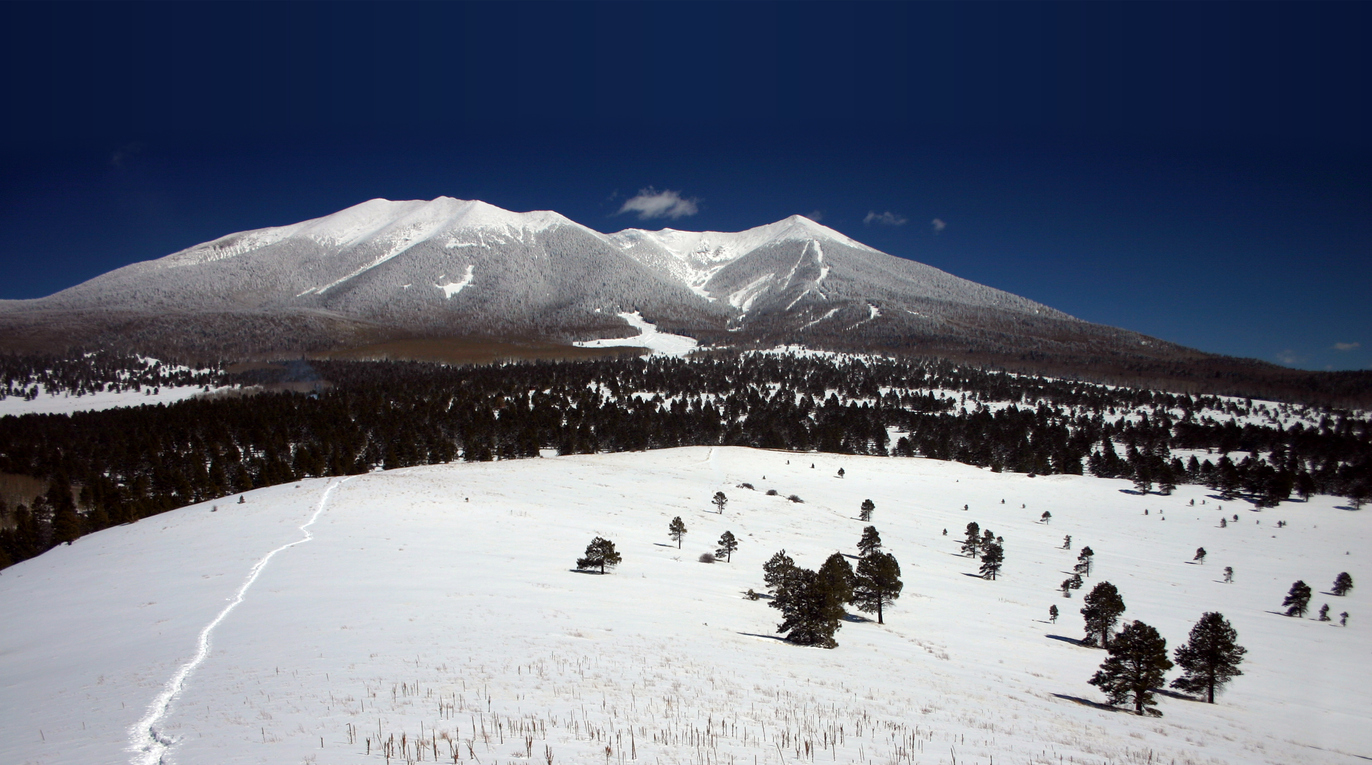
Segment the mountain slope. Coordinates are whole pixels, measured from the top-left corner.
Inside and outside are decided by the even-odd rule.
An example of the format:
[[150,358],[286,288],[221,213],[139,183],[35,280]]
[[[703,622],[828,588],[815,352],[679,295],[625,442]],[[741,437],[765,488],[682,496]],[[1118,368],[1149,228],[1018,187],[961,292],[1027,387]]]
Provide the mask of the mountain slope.
[[482,202],[441,198],[429,201],[372,200],[316,220],[230,235],[153,261],[136,263],[37,301],[0,301],[0,329],[8,329],[9,344],[102,344],[166,355],[215,356],[329,350],[399,337],[508,338],[564,342],[637,333],[616,315],[635,312],[666,330],[716,344],[751,347],[789,343],[845,350],[1054,356],[1099,354],[1126,359],[1200,358],[1202,354],[1125,331],[1080,321],[1049,307],[911,261],[889,256],[799,215],[739,233],[626,230],[606,236],[551,212],[513,213]]

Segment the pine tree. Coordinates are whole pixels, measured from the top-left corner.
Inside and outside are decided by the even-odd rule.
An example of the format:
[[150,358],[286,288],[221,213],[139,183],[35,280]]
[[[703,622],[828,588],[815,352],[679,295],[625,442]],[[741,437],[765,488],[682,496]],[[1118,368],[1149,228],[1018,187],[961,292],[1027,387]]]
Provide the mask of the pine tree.
[[1231,678],[1244,674],[1237,668],[1247,651],[1236,643],[1237,633],[1222,615],[1216,612],[1206,612],[1193,627],[1188,637],[1188,642],[1174,650],[1175,663],[1184,671],[1183,676],[1172,681],[1171,686],[1188,693],[1206,693],[1208,703],[1213,704],[1216,690],[1228,683]]
[[577,559],[577,569],[588,569],[599,568],[601,574],[606,573],[606,568],[615,566],[621,562],[621,556],[615,549],[613,542],[597,536],[592,541],[586,548],[585,557]]
[[1318,621],[1325,622],[1330,621],[1328,604],[1326,603],[1321,606],[1318,613]]
[[1140,715],[1147,713],[1160,716],[1157,711],[1149,708],[1154,706],[1153,689],[1163,684],[1166,671],[1174,666],[1167,657],[1166,642],[1153,627],[1136,620],[1121,631],[1110,648],[1108,657],[1089,682],[1107,694],[1112,705],[1126,703],[1132,696],[1136,713]]
[[1104,581],[1095,586],[1091,592],[1084,598],[1084,608],[1080,610],[1085,620],[1086,638],[1084,642],[1088,645],[1099,645],[1104,648],[1109,648],[1110,634],[1122,613],[1127,609],[1114,584]]
[[824,563],[817,572],[820,584],[827,589],[841,605],[849,603],[853,600],[854,571],[852,567],[841,553],[835,551]]
[[1312,593],[1311,588],[1301,580],[1297,580],[1292,586],[1282,604],[1287,608],[1286,615],[1302,617],[1306,614]]
[[882,545],[880,537],[874,526],[869,526],[864,528],[862,535],[857,545],[861,557],[865,557],[880,549]]
[[1345,596],[1347,592],[1353,589],[1353,581],[1351,576],[1347,572],[1343,572],[1336,576],[1331,592],[1337,596]]
[[719,514],[722,514],[728,501],[727,496],[721,491],[717,491],[712,499],[713,504],[717,507]]
[[46,503],[51,512],[52,542],[53,546],[65,543],[69,544],[82,535],[81,519],[72,500],[70,483],[65,476],[59,475],[54,477],[45,495]]
[[1224,570],[1224,583],[1233,583],[1233,568],[1227,565]]
[[898,599],[904,583],[900,580],[900,566],[892,554],[876,551],[860,560],[855,574],[853,602],[859,610],[869,613],[875,611],[878,616],[878,624],[884,624],[883,608]]
[[844,614],[842,605],[831,591],[821,582],[818,573],[806,569],[792,567],[783,584],[776,592],[770,606],[782,611],[783,621],[777,628],[778,633],[785,633],[787,641],[802,645],[813,645],[829,648],[838,646],[833,636],[841,626],[840,621]]
[[1094,554],[1092,550],[1088,545],[1081,549],[1077,563],[1074,567],[1074,571],[1082,576],[1089,577],[1092,569],[1093,559]]
[[687,531],[686,526],[679,515],[673,519],[669,525],[669,536],[673,541],[677,541],[680,550],[682,541]]
[[1206,556],[1206,552],[1203,547],[1199,547],[1196,551],[1193,561],[1203,564]]
[[786,582],[797,569],[793,562],[784,549],[774,554],[768,561],[763,564],[764,580],[767,587],[774,595],[785,586]]
[[984,546],[980,571],[982,577],[986,579],[995,580],[1003,564],[1003,547],[999,544],[993,542]]
[[969,555],[975,559],[978,557],[979,547],[981,542],[980,529],[979,525],[975,522],[970,522],[966,528],[966,538],[961,548],[962,553]]
[[1072,576],[1064,580],[1060,587],[1063,593],[1063,597],[1070,598],[1072,590],[1080,589],[1083,585],[1082,577],[1078,574],[1074,573]]
[[1051,623],[1055,623],[1059,615],[1059,610],[1056,605],[1050,605],[1049,611],[1050,621]]
[[1067,550],[1071,549],[1071,535],[1065,535],[1063,544],[1062,549]]
[[1345,611],[1340,614],[1340,625],[1346,627],[1349,616],[1348,612]]
[[1049,511],[1044,511],[1040,517],[1040,521],[1046,524],[1050,522],[1053,515]]
[[727,562],[731,562],[731,554],[738,548],[738,543],[735,537],[731,532],[726,530],[722,535],[718,542],[719,546],[715,554],[716,558],[721,557],[725,557]]
[[866,499],[861,503],[859,519],[865,522],[871,520],[871,515],[875,508],[874,502],[870,499]]

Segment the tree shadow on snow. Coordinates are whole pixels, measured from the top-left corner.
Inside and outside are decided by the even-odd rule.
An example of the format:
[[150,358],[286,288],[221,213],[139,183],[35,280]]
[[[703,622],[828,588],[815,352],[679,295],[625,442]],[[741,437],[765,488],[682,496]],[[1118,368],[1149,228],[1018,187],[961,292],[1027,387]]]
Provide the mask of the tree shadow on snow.
[[870,623],[874,621],[862,615],[847,613],[843,617],[843,621],[854,623]]
[[1146,494],[1137,490],[1133,489],[1129,489],[1125,488],[1118,491],[1121,493],[1137,496],[1146,496]]
[[757,633],[738,632],[740,635],[766,639],[781,642],[787,642],[784,638],[776,635],[769,635]]
[[662,543],[658,542],[660,543],[654,543],[655,546],[670,548],[672,546],[668,543]]
[[578,569],[574,568],[567,571],[574,573],[592,575],[598,575],[596,576],[604,575],[601,571],[597,570],[582,569]]
[[1196,703],[1206,703],[1203,699],[1193,695],[1185,694],[1162,688],[1153,688],[1152,692],[1169,698]]
[[1079,697],[1065,694],[1053,693],[1054,697],[1091,707],[1104,711],[1120,712],[1127,711],[1121,708]]
[[1064,642],[1081,647],[1088,647],[1079,639],[1077,639],[1055,634],[1045,634],[1047,638]]
[[969,577],[981,579],[984,579],[985,577],[978,573],[966,572],[962,572],[963,575]]

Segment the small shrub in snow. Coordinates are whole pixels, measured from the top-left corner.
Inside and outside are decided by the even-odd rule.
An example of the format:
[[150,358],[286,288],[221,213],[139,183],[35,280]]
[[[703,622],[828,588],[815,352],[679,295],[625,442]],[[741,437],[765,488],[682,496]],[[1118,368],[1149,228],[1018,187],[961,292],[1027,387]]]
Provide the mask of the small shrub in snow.
[[766,491],[766,496],[776,496],[780,493],[774,489],[770,489]]
[[702,563],[714,563],[716,559],[714,554],[707,552],[699,554],[698,561]]
[[803,503],[803,500],[795,494],[792,494],[787,497],[788,500],[794,503]]

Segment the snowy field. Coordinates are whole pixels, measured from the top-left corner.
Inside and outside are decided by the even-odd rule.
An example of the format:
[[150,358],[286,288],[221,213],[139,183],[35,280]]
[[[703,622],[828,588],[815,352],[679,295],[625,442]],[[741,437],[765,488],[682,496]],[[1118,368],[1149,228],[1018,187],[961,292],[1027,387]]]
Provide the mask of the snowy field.
[[638,311],[630,313],[621,313],[617,315],[640,333],[636,336],[621,338],[612,338],[575,342],[574,346],[586,348],[634,347],[646,347],[655,355],[685,356],[696,349],[698,343],[694,338],[659,332],[655,324],[646,321]]
[[[1133,495],[1126,481],[1067,476],[1029,478],[945,462],[698,447],[650,452],[424,467],[268,488],[92,534],[0,573],[0,763],[345,763],[388,762],[571,763],[1194,763],[1359,763],[1372,758],[1372,620],[1369,516],[1326,496],[1257,513],[1188,485],[1169,497]],[[1214,705],[1164,695],[1157,719],[1102,708],[1103,695],[1086,683],[1106,654],[1080,646],[1082,594],[1102,579],[1117,584],[1132,619],[1143,619],[1176,646],[1204,611],[1223,611],[1249,651],[1243,672]],[[863,525],[855,515],[866,497],[877,504],[872,523],[901,565],[906,588],[881,625],[858,618],[844,623],[835,650],[796,647],[775,638],[779,612],[743,595],[762,588],[761,564],[780,548],[811,569],[836,549],[853,555]],[[1005,537],[1006,567],[997,582],[975,578],[976,562],[956,554],[969,520]],[[1281,599],[1296,578],[1311,584],[1318,605],[1352,614],[1347,627],[1278,615]],[[615,541],[624,562],[608,576],[574,572],[574,561],[596,534]],[[1083,544],[1095,550],[1096,570],[1072,600],[1057,591]],[[698,563],[726,529],[741,541],[732,563]],[[1338,572],[1349,571],[1358,588],[1342,599],[1325,594]],[[689,528],[681,550],[667,538],[667,524],[679,514]],[[708,500],[721,489],[731,500],[721,516]],[[1204,565],[1189,562],[1199,545],[1210,553]],[[1220,583],[1223,566],[1235,568],[1235,583]],[[1063,611],[1056,625],[1046,622],[1050,604]],[[1220,514],[1241,519],[1219,529]]]
[[[156,389],[156,394],[152,389],[119,391],[104,391],[79,396],[66,393],[55,393],[41,392],[37,398],[25,401],[22,396],[9,396],[0,400],[0,416],[34,414],[70,414],[83,411],[99,411],[117,408],[162,404],[170,404],[206,394],[205,386],[163,386]],[[219,391],[225,388],[214,387],[209,392]]]

